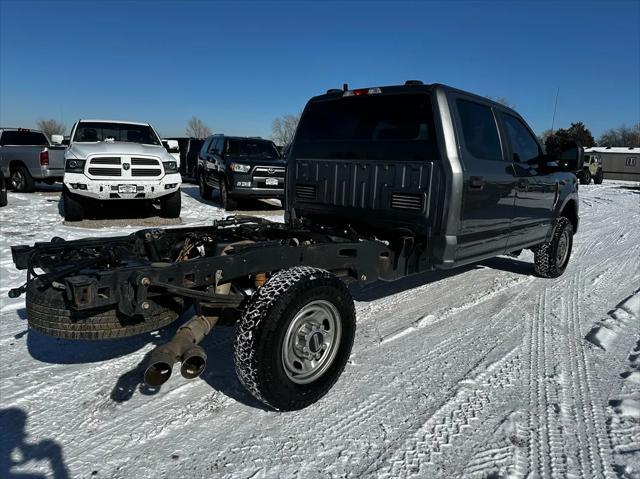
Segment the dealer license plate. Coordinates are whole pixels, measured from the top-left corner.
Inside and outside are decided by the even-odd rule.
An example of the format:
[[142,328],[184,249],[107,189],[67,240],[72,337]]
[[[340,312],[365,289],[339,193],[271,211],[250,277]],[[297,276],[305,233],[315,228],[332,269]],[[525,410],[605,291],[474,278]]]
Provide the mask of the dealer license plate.
[[277,186],[278,184],[278,179],[276,178],[267,178],[266,181],[266,185],[269,186]]
[[137,186],[135,185],[130,185],[127,184],[123,185],[119,185],[119,193],[135,193],[137,190]]

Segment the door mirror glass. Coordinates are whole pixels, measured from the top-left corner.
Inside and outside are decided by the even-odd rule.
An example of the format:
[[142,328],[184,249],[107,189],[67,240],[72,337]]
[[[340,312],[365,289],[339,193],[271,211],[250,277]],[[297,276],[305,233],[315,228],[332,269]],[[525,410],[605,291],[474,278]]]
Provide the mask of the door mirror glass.
[[572,142],[564,147],[558,156],[557,162],[560,170],[564,171],[575,172],[582,170],[584,159],[584,149],[575,142]]

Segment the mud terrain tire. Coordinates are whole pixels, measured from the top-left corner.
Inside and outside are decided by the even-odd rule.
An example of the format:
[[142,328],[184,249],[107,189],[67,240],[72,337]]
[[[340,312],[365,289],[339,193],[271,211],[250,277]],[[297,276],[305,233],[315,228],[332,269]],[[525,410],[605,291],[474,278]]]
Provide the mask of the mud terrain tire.
[[[353,300],[344,283],[338,278],[325,270],[309,267],[297,267],[277,272],[255,293],[246,306],[237,327],[234,345],[234,360],[238,378],[254,397],[276,410],[287,411],[301,409],[317,401],[329,391],[341,374],[349,358],[355,334],[355,312]],[[293,380],[285,365],[285,351],[286,339],[299,336],[288,335],[292,325],[296,325],[296,318],[304,318],[304,311],[316,304],[330,305],[336,313],[336,326],[331,334],[337,340],[321,354],[328,354],[323,371],[305,383]]]
[[127,337],[159,329],[176,320],[183,311],[184,303],[182,299],[165,296],[154,298],[149,298],[150,307],[144,316],[126,317],[112,307],[80,311],[70,309],[66,304],[64,290],[52,286],[42,287],[36,278],[28,287],[26,293],[26,305],[28,322],[31,329],[47,335],[65,339],[106,339]]
[[[553,278],[561,276],[566,268],[571,255],[573,243],[573,226],[567,217],[560,217],[555,224],[551,240],[540,245],[534,248],[534,269],[536,274],[541,277],[548,278]],[[567,253],[563,252],[565,247]]]

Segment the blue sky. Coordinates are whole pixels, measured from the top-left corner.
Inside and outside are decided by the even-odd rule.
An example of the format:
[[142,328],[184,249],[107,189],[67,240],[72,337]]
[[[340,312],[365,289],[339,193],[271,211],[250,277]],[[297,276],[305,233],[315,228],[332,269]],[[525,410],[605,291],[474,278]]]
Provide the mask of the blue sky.
[[252,2],[236,3],[131,1],[125,2],[16,2],[0,0],[0,125],[34,127],[38,118],[55,118],[70,127],[79,116],[149,121],[165,136],[182,135],[189,117],[197,115],[215,131],[229,134],[269,136],[274,117],[301,110],[309,97],[346,83],[353,87],[398,84],[410,79],[444,83],[484,95],[508,98],[537,132],[550,128],[556,89],[560,88],[555,128],[583,120],[596,136],[609,127],[640,122],[640,2],[408,2]]

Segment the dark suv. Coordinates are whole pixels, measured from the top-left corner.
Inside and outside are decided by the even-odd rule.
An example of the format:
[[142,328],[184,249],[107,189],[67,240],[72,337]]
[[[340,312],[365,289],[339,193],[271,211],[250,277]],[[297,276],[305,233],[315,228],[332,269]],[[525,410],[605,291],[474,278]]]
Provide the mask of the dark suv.
[[265,139],[248,137],[232,137],[219,134],[210,136],[204,143],[198,159],[198,178],[201,196],[206,199],[210,199],[213,187],[219,189],[221,201],[225,209],[229,210],[237,208],[237,200],[241,198],[269,198],[284,199],[285,163],[273,142]]

